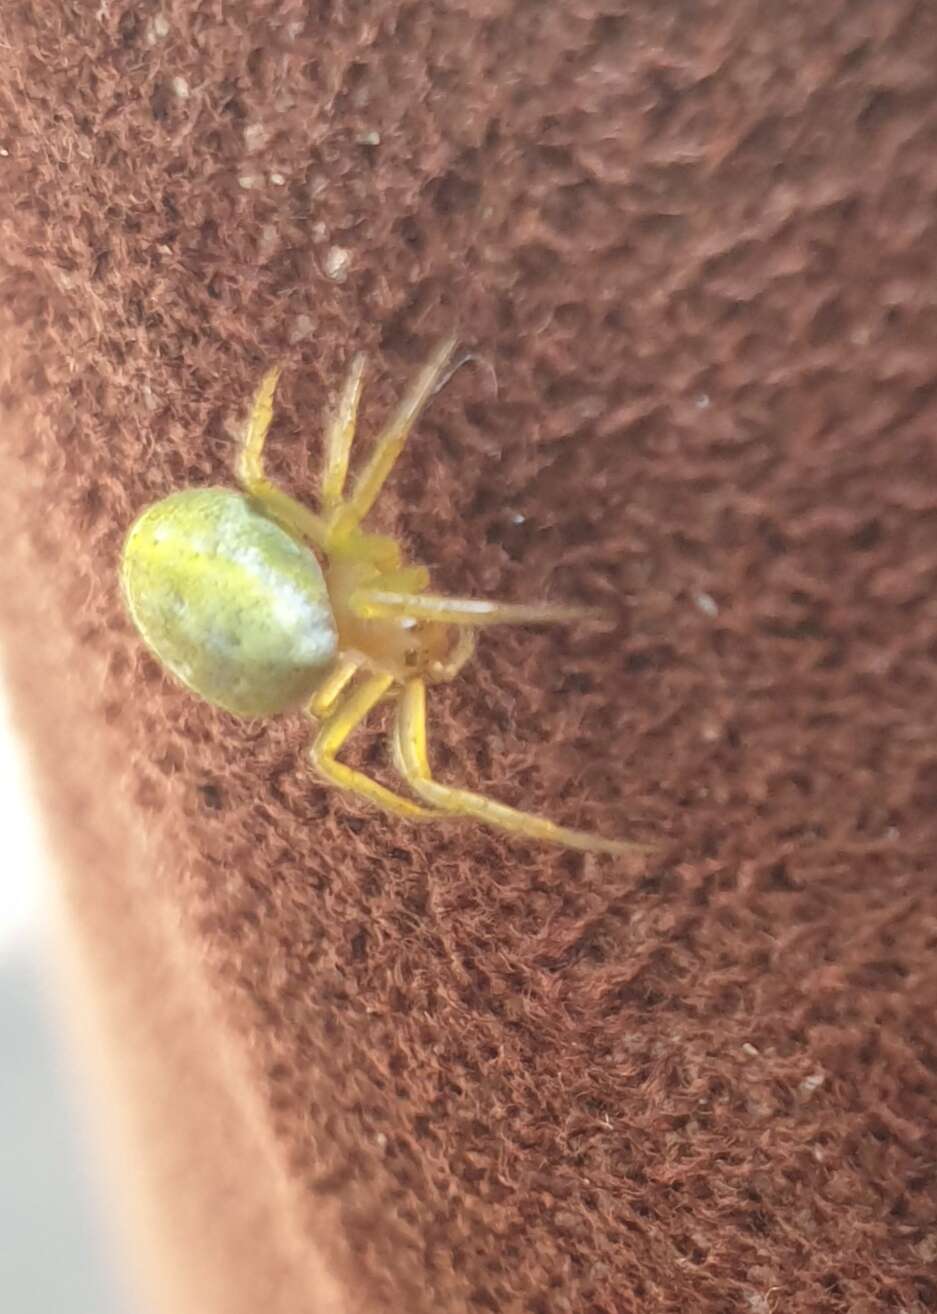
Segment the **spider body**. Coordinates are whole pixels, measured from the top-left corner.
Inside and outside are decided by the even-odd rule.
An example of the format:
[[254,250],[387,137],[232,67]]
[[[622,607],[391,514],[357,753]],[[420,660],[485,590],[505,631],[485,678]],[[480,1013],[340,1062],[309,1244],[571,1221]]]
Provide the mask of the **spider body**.
[[[414,420],[444,378],[455,343],[441,343],[377,439],[370,458],[346,498],[345,487],[365,361],[357,356],[327,430],[321,513],[314,512],[266,479],[262,458],[279,370],[269,370],[255,396],[236,465],[242,491],[218,487],[177,491],[143,511],[129,531],[123,550],[121,580],[128,611],[146,644],[169,672],[204,699],[239,716],[268,716],[300,707],[322,722],[309,754],[322,778],[393,813],[417,821],[467,816],[498,828],[579,849],[631,853],[647,847],[573,830],[433,779],[426,752],[425,685],[453,679],[472,653],[477,626],[499,623],[575,622],[588,615],[582,608],[503,604],[431,594],[427,568],[406,562],[396,540],[366,532],[360,526],[402,450]],[[398,794],[337,760],[340,748],[379,701],[390,698],[398,703],[392,749],[396,766],[420,802]]]

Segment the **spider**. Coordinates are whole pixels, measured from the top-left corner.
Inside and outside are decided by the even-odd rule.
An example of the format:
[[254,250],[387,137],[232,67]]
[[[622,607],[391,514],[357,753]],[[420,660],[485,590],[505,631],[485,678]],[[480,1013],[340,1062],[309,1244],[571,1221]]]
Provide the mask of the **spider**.
[[[144,509],[130,528],[122,554],[121,583],[129,613],[146,645],[169,672],[203,699],[241,717],[269,716],[302,706],[320,724],[309,753],[316,772],[328,782],[414,823],[461,816],[516,834],[577,849],[620,853],[639,852],[648,847],[570,829],[470,791],[438,782],[431,774],[426,743],[426,686],[454,679],[474,651],[476,628],[501,623],[575,623],[592,614],[579,607],[507,604],[433,594],[426,566],[406,562],[397,540],[361,529],[424,406],[448,376],[456,339],[440,342],[386,424],[349,495],[345,490],[365,367],[365,356],[355,355],[337,405],[327,424],[320,512],[314,512],[269,480],[264,471],[263,456],[280,368],[269,369],[255,394],[237,457],[236,475],[243,491],[221,487],[184,489]],[[348,737],[385,698],[397,703],[392,749],[396,767],[417,799],[406,798],[337,759]]]

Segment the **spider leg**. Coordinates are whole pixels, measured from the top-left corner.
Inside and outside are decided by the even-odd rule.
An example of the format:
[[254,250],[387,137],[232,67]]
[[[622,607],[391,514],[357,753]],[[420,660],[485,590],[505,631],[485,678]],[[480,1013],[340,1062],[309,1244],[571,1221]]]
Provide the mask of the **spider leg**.
[[476,635],[473,629],[463,627],[458,634],[456,641],[446,658],[433,664],[428,675],[432,683],[448,682],[454,679],[473,655],[476,647]]
[[545,819],[515,809],[482,795],[441,784],[433,780],[427,756],[425,715],[425,686],[420,679],[406,682],[401,695],[394,739],[395,759],[399,770],[415,793],[441,812],[470,816],[487,825],[513,833],[579,850],[625,854],[637,854],[648,851],[650,846],[624,841],[616,841],[559,826]]
[[414,619],[469,626],[480,626],[503,623],[512,624],[568,623],[603,619],[603,613],[589,608],[547,604],[511,604],[422,593],[417,595],[381,588],[356,588],[350,599],[350,607],[360,619]]
[[419,414],[440,384],[455,346],[455,338],[448,338],[440,343],[399,404],[385,428],[378,436],[372,453],[340,515],[341,529],[345,531],[355,528],[371,508],[402,450],[411,429]]
[[324,509],[330,511],[338,507],[342,499],[347,472],[351,447],[354,438],[366,360],[362,353],[353,358],[342,393],[335,411],[330,419],[326,435],[325,462],[321,490],[321,498]]
[[320,719],[328,713],[362,664],[362,659],[355,654],[351,653],[340,656],[328,672],[307,705],[307,710],[315,719]]
[[310,750],[312,761],[319,774],[331,783],[399,816],[412,820],[438,820],[440,814],[392,792],[363,774],[336,760],[337,754],[351,733],[357,728],[386,693],[394,682],[391,676],[373,675],[337,704],[322,724]]
[[261,504],[270,517],[288,531],[320,548],[325,546],[328,536],[326,526],[322,519],[273,483],[265,475],[263,465],[263,451],[273,415],[273,399],[280,373],[280,367],[273,367],[264,377],[254,397],[236,463],[237,479],[248,494]]

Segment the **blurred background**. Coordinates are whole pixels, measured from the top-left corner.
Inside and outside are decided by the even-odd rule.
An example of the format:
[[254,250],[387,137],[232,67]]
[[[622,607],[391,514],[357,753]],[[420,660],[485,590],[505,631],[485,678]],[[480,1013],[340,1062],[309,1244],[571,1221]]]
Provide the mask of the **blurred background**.
[[44,858],[35,808],[28,786],[28,769],[11,725],[8,699],[0,684],[0,788],[4,876],[0,880],[0,1050],[3,1076],[0,1082],[0,1290],[3,1308],[16,1314],[138,1314],[121,1277],[115,1239],[105,1221],[104,1203],[88,1129],[84,1126],[67,1048],[48,983],[48,860]]

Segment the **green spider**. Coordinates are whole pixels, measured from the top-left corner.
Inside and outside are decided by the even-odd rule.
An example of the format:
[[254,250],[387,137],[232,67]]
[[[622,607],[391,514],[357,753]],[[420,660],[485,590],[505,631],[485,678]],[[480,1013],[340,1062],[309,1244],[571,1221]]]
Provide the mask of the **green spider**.
[[[465,816],[509,832],[582,850],[635,854],[649,847],[566,828],[470,791],[440,783],[431,775],[426,746],[426,685],[454,679],[474,651],[476,627],[500,623],[577,622],[591,614],[578,607],[508,604],[447,597],[428,592],[430,574],[423,565],[406,563],[397,541],[360,528],[401,452],[416,418],[444,379],[456,342],[448,338],[438,346],[376,441],[373,452],[346,498],[345,485],[365,367],[364,355],[354,357],[339,403],[328,424],[320,514],[309,509],[266,478],[262,460],[280,369],[269,370],[256,393],[237,458],[236,474],[243,491],[219,487],[178,491],[145,509],[131,527],[122,553],[121,582],[129,612],[145,643],[169,672],[205,700],[242,717],[268,716],[301,706],[321,723],[309,753],[316,771],[327,781],[411,822]],[[398,794],[336,759],[346,740],[382,699],[397,701],[392,753],[398,770],[420,803]]]

